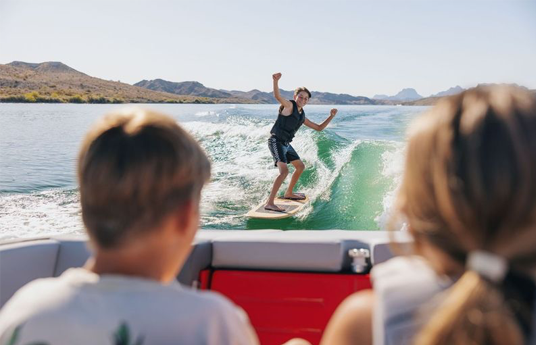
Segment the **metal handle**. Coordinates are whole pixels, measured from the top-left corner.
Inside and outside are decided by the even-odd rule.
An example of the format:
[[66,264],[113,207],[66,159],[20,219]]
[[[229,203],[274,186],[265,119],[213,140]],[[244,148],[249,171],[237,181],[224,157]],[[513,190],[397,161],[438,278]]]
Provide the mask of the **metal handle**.
[[357,249],[356,248],[348,250],[348,254],[353,260],[351,267],[352,265],[352,271],[356,273],[363,273],[367,271],[369,267],[368,259],[370,258],[370,251],[367,249]]

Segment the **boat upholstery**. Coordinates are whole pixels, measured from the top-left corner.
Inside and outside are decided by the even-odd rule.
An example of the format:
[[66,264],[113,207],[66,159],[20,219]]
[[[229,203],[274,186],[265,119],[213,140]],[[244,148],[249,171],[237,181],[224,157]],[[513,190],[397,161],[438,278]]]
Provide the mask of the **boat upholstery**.
[[[315,272],[349,272],[351,260],[348,255],[348,250],[354,248],[365,248],[371,251],[370,263],[383,262],[393,255],[389,248],[390,235],[383,231],[352,231],[332,230],[328,231],[234,230],[201,230],[196,236],[191,253],[178,277],[179,282],[188,285],[198,286],[200,274],[203,270],[234,269]],[[0,308],[21,287],[34,279],[59,276],[68,268],[83,266],[90,254],[86,236],[57,236],[57,237],[22,240],[0,243]],[[398,234],[398,241],[405,246],[412,240],[404,234]]]
[[[394,256],[390,246],[390,234],[385,231],[373,231],[353,232],[341,230],[315,231],[301,230],[297,231],[282,231],[258,233],[257,231],[245,232],[241,231],[212,239],[213,249],[212,266],[216,268],[235,269],[251,269],[314,272],[346,272],[351,270],[351,259],[348,254],[349,249],[369,249],[371,256],[371,264],[380,263]],[[401,250],[407,250],[412,240],[405,234],[399,234],[393,239],[400,244]]]
[[[394,255],[389,244],[392,240],[399,244],[399,251],[407,250],[411,245],[411,239],[407,233],[399,232],[394,234],[383,231],[354,231],[332,230],[325,231],[237,230],[201,230],[196,235],[191,252],[177,279],[183,284],[219,292],[226,296],[246,311],[262,344],[273,345],[283,343],[293,337],[300,337],[314,344],[318,343],[326,325],[337,306],[350,294],[371,287],[368,271],[372,265],[385,261]],[[0,243],[0,308],[21,287],[34,279],[58,276],[69,268],[83,266],[90,255],[86,236],[58,236],[54,237]],[[370,256],[365,262],[365,270],[354,273],[351,266],[352,261],[348,252],[352,249],[368,249]]]
[[0,308],[21,287],[31,281],[36,279],[54,276],[58,252],[60,245],[59,241],[52,239],[38,239],[33,241],[26,241],[4,244],[0,246]]
[[[66,270],[73,267],[82,267],[90,256],[90,251],[86,236],[60,236],[52,238],[41,238],[26,240],[18,242],[0,243],[0,309],[18,289],[31,281],[39,278],[56,277],[60,275]],[[212,255],[212,245],[210,239],[196,238],[192,246],[192,251],[177,278],[184,285],[198,285],[199,273],[210,266]]]
[[72,236],[61,237],[54,237],[59,243],[57,258],[54,273],[55,277],[59,276],[66,270],[73,267],[82,267],[90,256],[90,250],[86,238],[80,236],[76,237]]

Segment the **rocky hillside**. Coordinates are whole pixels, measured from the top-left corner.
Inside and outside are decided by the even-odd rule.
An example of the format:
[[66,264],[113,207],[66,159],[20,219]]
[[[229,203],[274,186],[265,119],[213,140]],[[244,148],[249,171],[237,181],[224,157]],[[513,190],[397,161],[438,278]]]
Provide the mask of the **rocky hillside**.
[[454,95],[460,93],[466,90],[458,85],[456,87],[452,87],[447,90],[446,90],[430,96],[428,97],[441,97]]
[[133,85],[155,91],[159,91],[181,95],[190,95],[203,97],[226,98],[233,97],[230,93],[214,89],[207,88],[201,83],[194,81],[179,82],[177,83],[159,79],[153,80],[143,80]]
[[[234,90],[231,91],[208,88],[198,82],[172,82],[159,79],[149,81],[145,79],[133,85],[146,88],[152,90],[162,91],[181,95],[224,98],[231,104],[233,99],[237,100],[248,101],[254,103],[273,104],[278,103],[271,92],[265,92],[255,89],[247,92]],[[378,104],[390,104],[387,102],[379,101],[360,96],[353,96],[346,94],[340,94],[312,91],[312,97],[309,104],[337,104],[341,105]],[[283,97],[290,99],[293,97],[293,91],[280,90]]]
[[[450,96],[455,95],[466,90],[460,86],[456,86],[448,89],[448,90],[437,93],[428,97],[412,101],[402,102],[402,105],[429,106],[435,105],[441,98]],[[510,86],[520,87],[530,92],[536,96],[536,90],[529,90],[528,88],[521,86],[517,84],[505,84]],[[497,85],[502,85],[500,84],[479,84],[476,86]]]
[[401,103],[402,105],[419,106],[431,106],[436,104],[439,99],[441,99],[441,97],[428,97],[426,98],[422,98],[417,100],[411,101],[406,101]]
[[[309,104],[340,105],[359,105],[382,104],[389,104],[385,102],[374,100],[361,96],[353,96],[346,94],[338,94],[315,91],[311,91],[312,95]],[[257,90],[253,90],[248,92],[236,91],[227,91],[238,97],[249,98],[260,102],[261,103],[278,103],[274,97],[272,92],[264,92]],[[282,96],[288,99],[292,99],[295,91],[280,90]]]
[[329,104],[352,105],[382,105],[389,104],[391,103],[380,100],[376,100],[372,99],[362,96],[354,96],[346,94],[338,94],[323,92],[313,92],[313,96],[311,99],[310,104]]
[[[76,70],[60,62],[29,63],[16,61],[5,65],[0,64],[0,102],[28,102],[91,103],[249,103],[272,104],[277,103],[271,92],[265,92],[255,89],[247,92],[234,90],[230,91],[209,88],[196,81],[172,82],[161,79],[151,80],[144,80],[134,85],[92,77]],[[459,86],[423,99],[414,89],[404,89],[395,96],[375,95],[376,99],[353,95],[313,91],[310,104],[341,105],[391,105],[395,104],[412,105],[432,105],[443,96],[454,94],[464,90]],[[293,91],[281,90],[282,96],[290,100],[293,96]]]
[[423,98],[422,96],[418,94],[416,90],[412,88],[405,88],[395,95],[394,96],[380,95],[375,95],[372,99],[379,100],[385,100],[397,102],[398,101],[412,101],[417,100]]
[[105,80],[89,76],[74,69],[60,62],[30,63],[16,61],[5,65],[0,64],[0,102],[38,102],[103,103],[193,103],[215,103],[214,99],[205,97],[179,96],[175,94],[153,91],[123,83]]

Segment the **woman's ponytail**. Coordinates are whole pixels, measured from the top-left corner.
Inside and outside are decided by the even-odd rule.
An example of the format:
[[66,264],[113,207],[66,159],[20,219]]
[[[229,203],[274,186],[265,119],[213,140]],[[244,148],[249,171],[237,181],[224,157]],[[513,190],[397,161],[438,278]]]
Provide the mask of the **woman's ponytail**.
[[416,345],[484,344],[491,345],[521,345],[527,342],[510,306],[504,302],[504,294],[498,286],[472,271],[466,271],[459,279],[447,292],[441,304],[436,309],[430,320],[414,340]]

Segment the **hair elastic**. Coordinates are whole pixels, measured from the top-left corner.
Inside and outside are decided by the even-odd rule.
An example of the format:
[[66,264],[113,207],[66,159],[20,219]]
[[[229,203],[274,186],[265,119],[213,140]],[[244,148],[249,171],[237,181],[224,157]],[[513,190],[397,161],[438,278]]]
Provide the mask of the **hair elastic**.
[[501,283],[504,279],[508,271],[508,262],[502,257],[490,252],[480,250],[470,251],[467,257],[466,264],[467,269],[475,272],[487,279],[495,283]]

